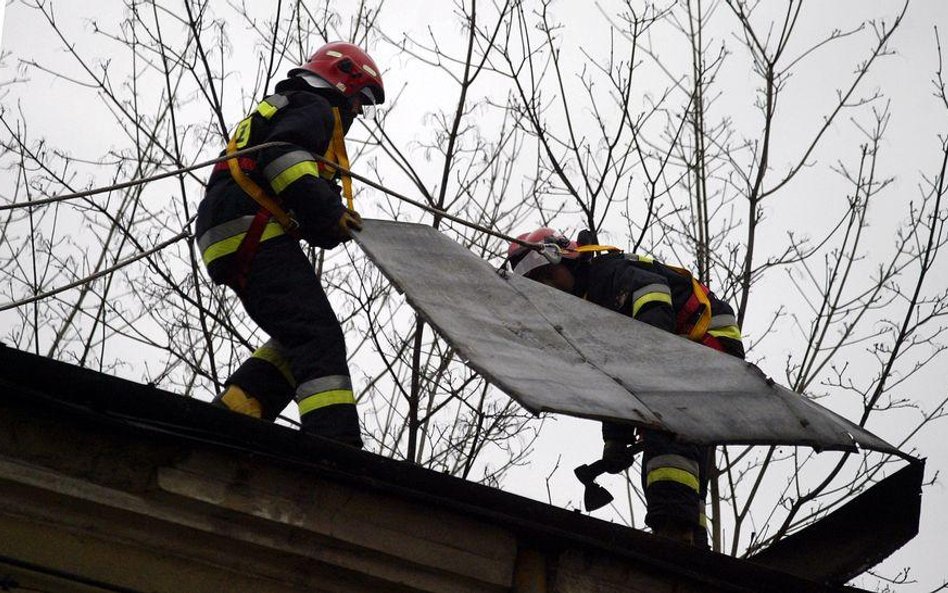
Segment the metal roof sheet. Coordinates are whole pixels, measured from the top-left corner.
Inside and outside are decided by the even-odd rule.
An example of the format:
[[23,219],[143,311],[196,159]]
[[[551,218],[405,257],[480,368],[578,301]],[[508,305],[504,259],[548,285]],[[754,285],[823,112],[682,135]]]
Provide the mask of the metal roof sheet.
[[758,367],[522,277],[503,274],[430,226],[367,219],[363,230],[355,239],[395,286],[405,293],[409,303],[464,357],[470,366],[533,413],[548,411],[592,419],[621,421],[673,432],[681,439],[702,444],[781,444],[852,450],[859,447],[900,454],[894,447],[848,420],[773,382]]

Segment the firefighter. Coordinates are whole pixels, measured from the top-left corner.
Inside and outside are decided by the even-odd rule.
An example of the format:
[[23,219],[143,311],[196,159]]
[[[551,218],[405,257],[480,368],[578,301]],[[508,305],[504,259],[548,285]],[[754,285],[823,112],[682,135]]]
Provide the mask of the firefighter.
[[[519,236],[522,241],[557,245],[556,249],[543,254],[512,242],[508,250],[508,261],[514,273],[565,291],[599,305],[737,357],[744,358],[740,331],[732,308],[717,297],[685,270],[669,266],[649,257],[625,254],[611,248],[612,252],[591,258],[593,252],[607,249],[597,246],[581,247],[589,243],[591,234],[585,230],[575,242],[547,227]],[[707,486],[707,468],[713,449],[677,441],[670,433],[639,429],[643,447],[642,482],[647,504],[646,524],[658,535],[702,547],[708,547],[704,508]],[[626,450],[637,439],[632,425],[603,422],[604,457],[615,474],[628,466]]]
[[290,143],[217,164],[208,181],[205,196],[199,207],[196,230],[197,243],[212,281],[233,288],[250,317],[271,337],[230,376],[214,403],[234,411],[272,421],[294,398],[299,408],[302,429],[358,448],[362,445],[343,332],[316,274],[298,241],[302,239],[313,246],[329,250],[350,239],[353,231],[361,230],[360,214],[342,204],[342,193],[352,196],[348,178],[342,178],[344,191],[339,188],[339,172],[314,160],[314,153],[348,168],[344,137],[356,117],[365,109],[384,102],[384,87],[377,64],[360,48],[349,43],[333,42],[318,49],[306,63],[291,71],[238,127],[227,148],[228,153],[270,142]]

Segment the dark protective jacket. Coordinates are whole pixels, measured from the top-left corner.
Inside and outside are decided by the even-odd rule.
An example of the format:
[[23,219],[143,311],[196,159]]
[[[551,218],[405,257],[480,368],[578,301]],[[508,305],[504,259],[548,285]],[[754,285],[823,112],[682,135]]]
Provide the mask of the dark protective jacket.
[[[316,247],[332,248],[339,244],[340,237],[336,226],[345,209],[342,203],[338,186],[332,179],[334,172],[316,162],[311,154],[332,155],[334,119],[330,102],[319,94],[298,90],[291,90],[272,95],[263,100],[252,114],[237,127],[238,149],[270,142],[287,142],[293,145],[266,149],[239,160],[241,168],[253,181],[283,202],[283,206],[298,223],[301,237]],[[212,279],[219,283],[224,282],[236,252],[260,206],[236,184],[225,163],[216,166],[207,184],[206,196],[199,207],[196,229],[197,242]],[[267,223],[260,239],[262,243],[273,240],[292,241],[274,219]]]
[[[668,266],[649,257],[618,253],[611,253],[593,259],[579,270],[575,292],[586,300],[673,333],[685,336],[689,334],[704,310],[695,297],[695,284],[689,272]],[[744,354],[740,332],[732,307],[702,286],[706,292],[711,310],[711,319],[706,334],[695,340],[709,347],[743,358]]]
[[[595,258],[577,268],[575,294],[592,302],[667,331],[689,338],[704,345],[735,356],[744,357],[740,330],[731,307],[693,279],[688,271],[668,266],[648,257],[614,253]],[[642,482],[647,504],[646,524],[656,529],[669,523],[692,529],[695,545],[707,547],[706,519],[704,511],[704,501],[707,489],[709,448],[677,441],[672,435],[655,431],[642,430]],[[635,433],[630,425],[603,422],[603,438],[607,441],[632,442]],[[710,320],[705,331],[695,329],[706,309],[703,300],[710,309]],[[707,299],[697,298],[699,289]]]

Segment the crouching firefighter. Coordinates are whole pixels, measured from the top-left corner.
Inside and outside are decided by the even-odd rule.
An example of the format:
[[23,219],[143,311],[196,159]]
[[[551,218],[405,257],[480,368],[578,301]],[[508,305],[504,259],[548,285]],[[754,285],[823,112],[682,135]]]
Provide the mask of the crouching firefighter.
[[[555,245],[552,258],[512,242],[508,249],[508,262],[514,273],[565,291],[599,305],[733,356],[744,357],[741,335],[732,307],[717,297],[686,270],[667,265],[648,257],[621,253],[618,249],[589,244],[591,233],[583,231],[575,242],[547,227],[518,237],[529,242]],[[678,442],[672,434],[639,428],[638,440],[632,425],[603,422],[603,462],[607,472],[617,473],[631,465],[630,448],[634,443],[643,450],[641,478],[647,505],[646,524],[658,535],[702,547],[708,547],[704,507],[707,488],[709,463],[713,448]],[[594,252],[609,252],[593,258]]]
[[[310,261],[299,244],[299,239],[328,250],[350,239],[352,231],[361,229],[361,218],[351,207],[351,179],[343,178],[340,190],[337,170],[314,161],[314,153],[349,169],[344,137],[355,117],[366,107],[384,102],[384,87],[376,64],[362,49],[349,43],[335,42],[318,49],[304,65],[294,68],[238,127],[228,145],[227,153],[271,142],[289,143],[219,163],[211,174],[196,222],[197,242],[212,281],[233,288],[250,317],[271,337],[227,379],[224,391],[214,402],[237,412],[272,421],[292,399],[297,402],[303,430],[358,447],[362,445],[343,332]],[[341,193],[347,195],[348,207],[342,204]]]

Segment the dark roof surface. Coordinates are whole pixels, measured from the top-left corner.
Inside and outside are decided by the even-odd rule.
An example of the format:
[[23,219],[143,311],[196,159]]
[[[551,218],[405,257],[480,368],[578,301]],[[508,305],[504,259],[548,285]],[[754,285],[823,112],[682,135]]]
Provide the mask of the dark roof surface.
[[193,399],[0,345],[0,386],[5,404],[29,408],[39,413],[69,416],[82,425],[133,432],[145,441],[149,439],[251,452],[328,478],[378,490],[457,512],[506,528],[547,548],[598,548],[669,573],[695,578],[732,591],[816,592],[845,590],[814,583],[737,559],[671,542],[637,530],[604,521],[364,451],[360,451],[291,429],[238,415]]

